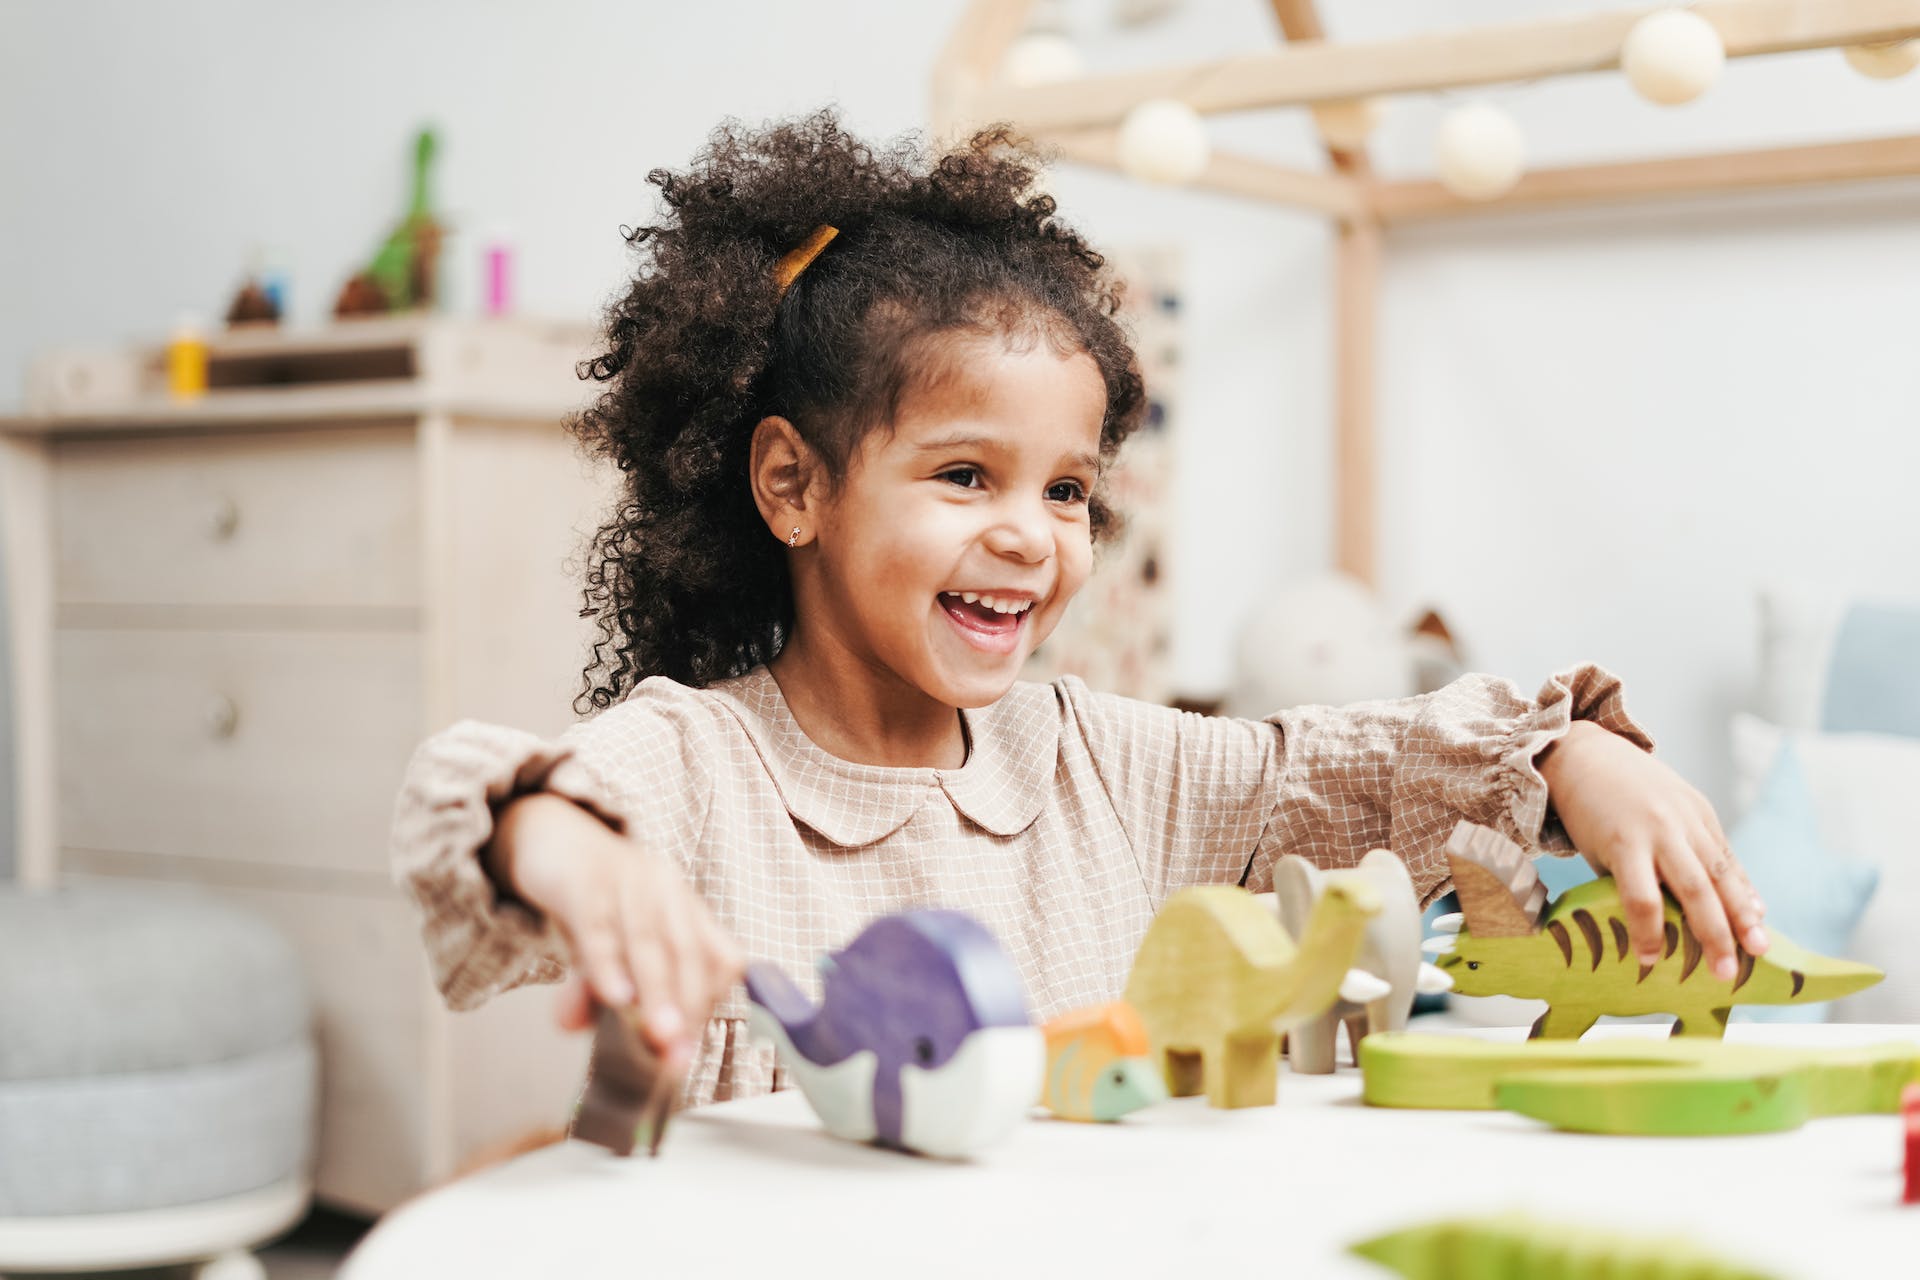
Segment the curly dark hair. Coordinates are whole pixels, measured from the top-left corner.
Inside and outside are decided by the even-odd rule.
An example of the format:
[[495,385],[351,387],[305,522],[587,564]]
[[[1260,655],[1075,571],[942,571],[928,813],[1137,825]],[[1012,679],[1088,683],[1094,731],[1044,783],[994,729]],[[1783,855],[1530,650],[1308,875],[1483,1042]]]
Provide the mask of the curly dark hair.
[[[936,378],[955,336],[1043,337],[1060,350],[1085,352],[1098,365],[1107,393],[1099,453],[1107,464],[1140,420],[1145,400],[1132,349],[1117,320],[1120,289],[1084,239],[1056,218],[1053,197],[1033,191],[1041,158],[1006,127],[988,128],[954,149],[932,155],[912,136],[874,147],[845,132],[834,109],[752,130],[730,120],[717,129],[687,171],[652,170],[666,211],[660,223],[622,232],[641,257],[635,281],[608,312],[605,351],[580,365],[580,377],[610,384],[568,427],[593,454],[612,460],[625,475],[621,499],[590,545],[582,617],[596,617],[599,630],[576,709],[606,708],[652,674],[700,687],[772,660],[792,627],[793,601],[785,551],[763,525],[747,482],[750,441],[757,422],[774,413],[790,419],[837,484],[866,433],[893,420],[903,399]],[[772,278],[777,261],[823,223],[840,233],[783,295]],[[1115,518],[1097,491],[1089,513],[1096,542],[1112,534]]]

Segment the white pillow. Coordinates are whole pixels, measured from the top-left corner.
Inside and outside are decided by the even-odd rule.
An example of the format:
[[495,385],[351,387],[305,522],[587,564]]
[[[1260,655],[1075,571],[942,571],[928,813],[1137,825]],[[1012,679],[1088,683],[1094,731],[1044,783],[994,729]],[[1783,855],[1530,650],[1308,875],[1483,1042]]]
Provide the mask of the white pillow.
[[1778,583],[1761,590],[1758,603],[1760,617],[1758,698],[1760,715],[1775,724],[1798,730],[1818,730],[1836,635],[1853,595],[1840,586],[1810,583]]
[[1758,713],[1770,722],[1795,730],[1886,733],[1920,739],[1920,598],[1850,591],[1836,583],[1773,584],[1760,593]]
[[[1848,958],[1877,966],[1888,973],[1884,982],[1835,1004],[1834,1020],[1852,1022],[1920,1023],[1920,950],[1913,937],[1920,920],[1920,825],[1913,816],[1914,798],[1920,795],[1920,739],[1888,735],[1792,733],[1818,812],[1821,839],[1831,850],[1878,866],[1882,878],[1854,935]],[[1744,813],[1759,793],[1787,730],[1751,715],[1735,715],[1731,731],[1738,807]]]

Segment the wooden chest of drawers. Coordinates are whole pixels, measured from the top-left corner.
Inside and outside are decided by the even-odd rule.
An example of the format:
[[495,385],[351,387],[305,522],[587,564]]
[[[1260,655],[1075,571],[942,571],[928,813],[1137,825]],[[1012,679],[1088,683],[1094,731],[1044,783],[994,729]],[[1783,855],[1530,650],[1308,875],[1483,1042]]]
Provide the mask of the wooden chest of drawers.
[[584,1070],[587,1045],[552,1028],[547,991],[516,992],[475,1013],[450,1015],[430,986],[413,911],[389,880],[386,843],[394,796],[410,750],[429,732],[469,716],[555,733],[567,724],[587,641],[574,571],[611,484],[581,457],[559,423],[588,393],[572,372],[594,337],[585,326],[410,320],[350,323],[308,334],[244,334],[215,342],[213,390],[199,400],[173,402],[155,387],[157,352],[66,353],[40,362],[30,379],[28,417],[0,425],[0,508],[11,593],[19,874],[30,884],[98,878],[209,887],[274,919],[303,952],[319,1013],[324,1086],[317,1194],[337,1206],[377,1212],[448,1176],[473,1149],[564,1121]]

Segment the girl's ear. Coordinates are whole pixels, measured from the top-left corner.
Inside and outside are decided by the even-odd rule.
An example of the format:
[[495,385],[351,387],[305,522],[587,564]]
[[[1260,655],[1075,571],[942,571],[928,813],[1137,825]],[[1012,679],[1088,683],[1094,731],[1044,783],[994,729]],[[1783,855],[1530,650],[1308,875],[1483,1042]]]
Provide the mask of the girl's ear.
[[779,416],[768,416],[756,425],[750,447],[749,476],[755,502],[770,531],[778,540],[791,546],[810,540],[816,532],[817,504],[809,504],[817,495],[823,476],[818,457],[789,420]]

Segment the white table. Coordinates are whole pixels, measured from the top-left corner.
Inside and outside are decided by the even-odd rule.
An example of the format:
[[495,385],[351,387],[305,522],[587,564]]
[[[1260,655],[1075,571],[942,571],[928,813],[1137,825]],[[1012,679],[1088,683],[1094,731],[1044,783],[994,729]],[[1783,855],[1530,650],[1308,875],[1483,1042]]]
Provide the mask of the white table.
[[[1563,1134],[1509,1113],[1385,1111],[1361,1104],[1359,1072],[1346,1067],[1330,1078],[1282,1074],[1278,1107],[1217,1112],[1198,1099],[1174,1100],[1107,1127],[1038,1119],[971,1164],[925,1160],[829,1138],[795,1092],[719,1105],[676,1117],[659,1159],[622,1159],[575,1141],[537,1151],[422,1197],[383,1220],[346,1264],[347,1280],[413,1280],[421,1276],[701,1277],[1031,1275],[1044,1269],[1091,1276],[1269,1275],[1310,1280],[1387,1276],[1343,1251],[1349,1242],[1434,1217],[1518,1208],[1546,1217],[1649,1233],[1682,1232],[1703,1245],[1794,1278],[1920,1275],[1920,1206],[1901,1207],[1903,1129],[1896,1116],[1817,1119],[1792,1134],[1670,1139]],[[1920,1041],[1920,1026],[1734,1026],[1734,1040],[1832,1045]],[[1593,1035],[1662,1034],[1645,1025],[1600,1027]],[[1483,1033],[1518,1038],[1521,1028]]]

